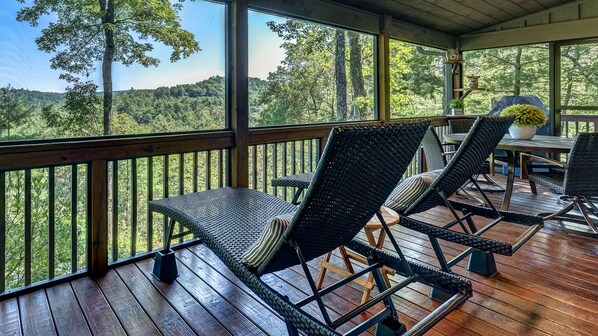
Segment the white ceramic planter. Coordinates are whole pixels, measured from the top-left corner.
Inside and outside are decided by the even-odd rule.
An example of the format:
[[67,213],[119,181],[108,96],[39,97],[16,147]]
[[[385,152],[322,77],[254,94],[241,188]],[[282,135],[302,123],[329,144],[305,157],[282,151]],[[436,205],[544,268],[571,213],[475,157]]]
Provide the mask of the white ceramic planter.
[[537,126],[516,126],[512,125],[511,127],[510,125],[509,132],[510,136],[514,139],[529,140],[533,138],[536,132],[537,128]]
[[462,109],[458,109],[452,108],[451,111],[452,115],[464,115],[464,110]]

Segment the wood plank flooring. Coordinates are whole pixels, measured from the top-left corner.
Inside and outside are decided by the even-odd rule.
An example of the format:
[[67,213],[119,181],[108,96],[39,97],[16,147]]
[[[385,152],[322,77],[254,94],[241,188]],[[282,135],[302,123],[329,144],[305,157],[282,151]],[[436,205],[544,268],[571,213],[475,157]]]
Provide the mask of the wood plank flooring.
[[[180,276],[170,285],[159,282],[151,274],[153,260],[145,260],[116,268],[100,279],[83,278],[6,300],[0,302],[0,335],[230,335],[286,335],[286,329],[282,320],[238,280],[205,246],[198,244],[176,252]],[[457,273],[472,280],[475,296],[438,324],[428,335],[598,335],[598,240],[566,234],[554,223],[548,222],[546,227],[512,257],[496,256],[499,273],[493,277],[485,277],[467,271],[465,260],[452,269]],[[414,283],[393,297],[403,322],[410,327],[440,304],[428,299],[429,288]],[[542,188],[537,197],[530,193],[527,184],[517,180],[511,205],[511,211],[534,213],[554,210],[558,206],[554,195]],[[406,257],[431,265],[438,265],[426,236],[395,225],[393,230]],[[262,278],[271,286],[294,301],[303,297],[309,290],[300,267],[294,267]],[[354,283],[326,297],[325,302],[333,319],[355,306],[361,299],[361,288]],[[420,219],[440,223],[450,217],[448,211],[442,207],[417,215]],[[524,229],[502,225],[491,237],[511,240]],[[447,256],[456,256],[464,248],[452,243],[440,242]],[[338,331],[347,331],[372,313],[357,317]],[[324,283],[330,283],[340,277],[329,271]],[[311,304],[304,309],[318,316],[317,305]],[[310,262],[311,273],[317,274],[319,269],[315,260]],[[334,255],[330,262],[343,265],[338,255]],[[498,203],[503,194],[496,193],[490,196]]]

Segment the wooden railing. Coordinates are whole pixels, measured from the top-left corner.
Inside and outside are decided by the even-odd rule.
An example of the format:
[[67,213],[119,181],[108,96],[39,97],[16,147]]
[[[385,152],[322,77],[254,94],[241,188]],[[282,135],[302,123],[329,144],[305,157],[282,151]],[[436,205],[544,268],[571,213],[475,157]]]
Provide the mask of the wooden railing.
[[[60,140],[45,142],[34,141],[5,143],[0,144],[0,298],[31,290],[78,276],[104,274],[109,267],[147,256],[162,246],[162,235],[166,219],[147,211],[147,201],[154,199],[230,185],[230,151],[235,144],[233,131],[209,131],[183,134]],[[271,187],[271,178],[314,170],[333,124],[253,129],[249,130],[249,187],[274,194],[289,200],[294,190]],[[421,154],[417,154],[406,175],[417,173],[421,168]],[[433,122],[442,136],[447,118],[436,118]],[[359,122],[354,124],[375,124],[379,122]],[[194,237],[188,236],[180,239],[179,243]]]
[[598,115],[582,115],[566,114],[562,114],[560,118],[561,118],[561,136],[570,138],[575,137],[577,133],[584,132],[598,132],[597,124],[598,126]]

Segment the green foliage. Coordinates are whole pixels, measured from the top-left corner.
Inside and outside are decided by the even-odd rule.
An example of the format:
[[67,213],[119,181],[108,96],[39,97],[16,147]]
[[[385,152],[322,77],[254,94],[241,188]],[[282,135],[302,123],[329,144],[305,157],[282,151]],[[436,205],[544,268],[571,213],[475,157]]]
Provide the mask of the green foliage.
[[515,116],[515,121],[514,119],[513,125],[518,126],[536,126],[540,127],[546,124],[547,119],[543,111],[538,107],[533,105],[525,104],[516,104],[508,107],[504,109],[501,113],[502,116]]
[[455,109],[463,109],[464,107],[464,99],[452,99],[449,104],[449,107]]
[[[83,85],[81,77],[87,77],[96,70],[96,62],[102,62],[104,134],[112,134],[112,62],[119,62],[126,65],[138,63],[146,67],[159,65],[160,60],[150,55],[153,48],[152,42],[159,42],[172,48],[170,59],[173,63],[200,50],[193,34],[181,27],[179,14],[183,0],[174,3],[162,0],[128,1],[103,0],[82,2],[78,0],[34,0],[32,6],[22,8],[17,15],[17,20],[37,26],[42,16],[52,13],[56,18],[56,22],[50,22],[47,28],[42,30],[42,35],[36,39],[36,44],[41,51],[54,54],[51,60],[51,68],[65,71],[59,77],[77,86]],[[72,119],[82,115],[79,113],[67,118]],[[17,0],[23,4],[26,0]],[[74,89],[73,93],[80,92]]]
[[32,113],[33,108],[13,94],[13,90],[10,85],[4,88],[0,88],[0,136],[4,130],[7,134],[7,138],[11,138],[11,130],[15,128],[20,123]]

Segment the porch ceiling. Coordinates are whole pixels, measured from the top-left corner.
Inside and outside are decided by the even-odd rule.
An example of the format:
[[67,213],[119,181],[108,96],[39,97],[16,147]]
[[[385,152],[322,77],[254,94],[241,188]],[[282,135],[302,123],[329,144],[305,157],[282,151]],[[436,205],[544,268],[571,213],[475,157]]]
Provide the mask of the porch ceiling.
[[382,15],[389,15],[396,19],[416,25],[429,28],[456,36],[474,32],[486,28],[532,14],[540,12],[563,4],[572,2],[577,0],[438,0],[339,0],[332,1]]

